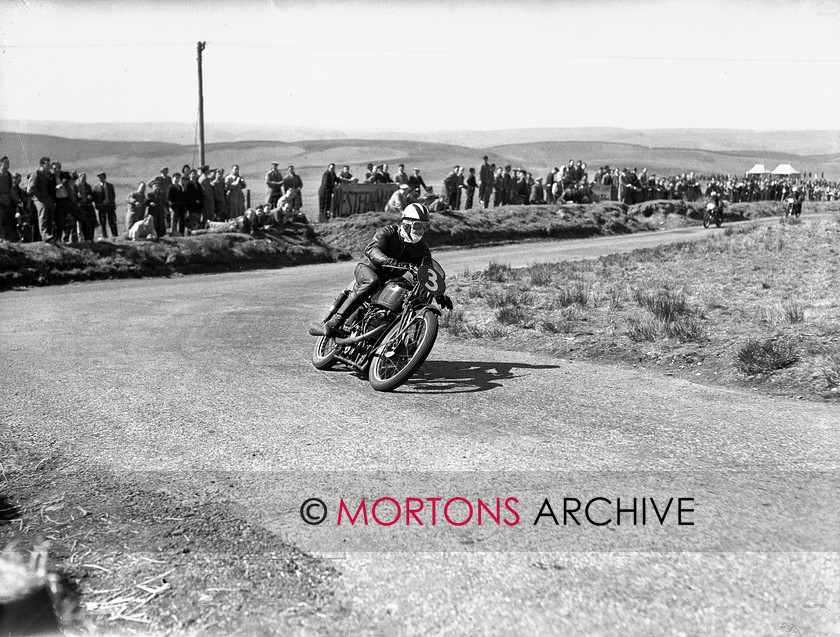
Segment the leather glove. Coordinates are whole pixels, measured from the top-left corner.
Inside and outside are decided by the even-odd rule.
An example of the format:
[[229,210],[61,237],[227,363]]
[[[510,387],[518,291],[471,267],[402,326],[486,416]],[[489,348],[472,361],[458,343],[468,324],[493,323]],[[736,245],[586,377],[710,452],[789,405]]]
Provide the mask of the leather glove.
[[397,268],[401,267],[401,265],[396,259],[390,258],[386,258],[388,259],[383,260],[382,265],[384,267]]
[[436,296],[436,301],[442,308],[451,310],[453,309],[453,305],[450,297],[444,294]]

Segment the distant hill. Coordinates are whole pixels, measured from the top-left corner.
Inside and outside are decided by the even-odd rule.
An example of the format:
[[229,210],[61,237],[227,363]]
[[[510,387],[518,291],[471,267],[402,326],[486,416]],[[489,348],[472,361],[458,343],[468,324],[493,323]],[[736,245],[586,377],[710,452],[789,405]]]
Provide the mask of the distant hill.
[[[586,127],[574,128],[552,127],[492,130],[488,131],[467,130],[463,131],[444,130],[422,133],[399,131],[382,132],[346,127],[339,129],[318,129],[269,124],[261,125],[221,122],[206,124],[205,139],[209,144],[253,140],[270,140],[286,142],[313,140],[364,139],[383,141],[395,139],[409,139],[420,142],[449,144],[474,149],[480,149],[512,144],[575,141],[631,144],[651,148],[678,148],[717,151],[762,151],[799,155],[840,154],[840,131],[821,130],[777,131],[724,129],[628,129],[613,127]],[[187,145],[197,143],[196,123],[90,123],[0,119],[0,130],[105,141],[166,142]]]
[[[828,179],[840,180],[840,152],[807,155],[773,151],[716,151],[704,149],[667,147],[653,148],[639,144],[588,141],[530,142],[474,148],[456,144],[422,141],[411,137],[380,139],[339,138],[283,142],[266,140],[208,143],[206,160],[211,166],[230,169],[231,164],[238,163],[256,204],[264,199],[264,176],[272,161],[279,161],[283,170],[292,163],[304,181],[305,209],[317,210],[317,191],[322,174],[328,163],[349,164],[354,175],[363,179],[366,163],[389,163],[393,174],[398,163],[404,163],[409,174],[414,167],[419,167],[426,182],[439,193],[442,181],[454,164],[478,168],[484,153],[497,165],[509,164],[526,168],[536,176],[544,176],[552,166],[559,166],[572,159],[585,161],[591,174],[600,166],[647,168],[649,174],[667,175],[687,172],[740,174],[756,163],[763,163],[771,169],[780,163],[790,163],[803,172],[825,173]],[[42,154],[61,161],[65,168],[86,172],[93,181],[97,172],[105,170],[123,198],[138,181],[151,179],[164,164],[174,172],[184,164],[197,165],[197,148],[191,144],[156,142],[90,140],[0,131],[0,153],[9,155],[13,171],[25,173],[35,169]]]

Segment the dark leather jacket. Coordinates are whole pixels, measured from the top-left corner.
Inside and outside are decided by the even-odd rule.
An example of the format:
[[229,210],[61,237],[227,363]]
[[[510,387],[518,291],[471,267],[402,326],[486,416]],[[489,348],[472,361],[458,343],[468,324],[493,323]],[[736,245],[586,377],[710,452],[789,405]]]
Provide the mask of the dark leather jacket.
[[382,267],[386,265],[392,265],[399,262],[406,262],[420,265],[425,256],[432,256],[429,247],[424,238],[416,243],[406,243],[400,235],[399,225],[390,225],[379,229],[375,234],[373,239],[366,248],[364,253],[366,258],[364,262],[378,272],[382,272]]

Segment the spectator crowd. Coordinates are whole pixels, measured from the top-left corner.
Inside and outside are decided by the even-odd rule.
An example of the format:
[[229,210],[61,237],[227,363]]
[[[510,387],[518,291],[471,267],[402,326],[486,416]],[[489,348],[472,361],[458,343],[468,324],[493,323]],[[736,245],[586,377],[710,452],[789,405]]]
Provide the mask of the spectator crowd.
[[[318,189],[319,219],[329,219],[335,190],[343,184],[393,184],[397,186],[385,207],[387,211],[400,211],[413,202],[423,202],[436,212],[515,205],[590,203],[605,198],[631,205],[653,199],[699,200],[715,191],[730,203],[786,199],[795,187],[802,198],[811,201],[840,200],[840,184],[811,173],[790,177],[774,175],[696,175],[692,173],[664,176],[648,173],[647,169],[599,167],[590,178],[585,162],[572,160],[536,179],[525,167],[497,166],[485,155],[479,168],[455,165],[443,179],[439,193],[426,183],[418,167],[409,174],[401,163],[392,175],[388,164],[367,164],[363,176],[355,177],[347,164],[337,173],[335,163],[328,164]],[[303,182],[292,164],[281,171],[279,162],[273,162],[265,177],[265,203],[252,208],[246,206],[246,184],[236,163],[227,175],[224,169],[186,166],[171,175],[167,166],[148,181],[140,181],[125,199],[125,237],[152,238],[211,232],[245,231],[282,225],[290,221],[307,221],[302,211]],[[103,171],[91,181],[86,174],[63,169],[62,163],[42,156],[38,169],[25,177],[11,170],[8,157],[0,157],[0,238],[8,240],[59,242],[93,241],[97,227],[102,239],[118,236],[116,192]]]

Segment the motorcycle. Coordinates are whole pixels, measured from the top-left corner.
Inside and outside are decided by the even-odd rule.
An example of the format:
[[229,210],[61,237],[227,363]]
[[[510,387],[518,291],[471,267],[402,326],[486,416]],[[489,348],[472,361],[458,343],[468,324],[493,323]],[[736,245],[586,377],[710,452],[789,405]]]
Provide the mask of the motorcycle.
[[802,202],[793,197],[790,197],[786,199],[787,208],[786,213],[786,218],[792,217],[792,216],[797,218],[801,215],[802,207]]
[[[315,345],[312,360],[314,367],[319,370],[331,369],[338,362],[366,376],[374,390],[385,392],[392,391],[405,383],[427,358],[435,343],[441,310],[432,303],[445,304],[445,273],[440,264],[430,257],[426,257],[420,266],[404,264],[406,272],[402,275],[388,280],[353,314],[345,322],[346,336],[336,335],[329,337],[324,334],[323,324],[310,326],[309,334],[320,337]],[[345,289],[335,300],[323,322],[328,321],[342,304],[351,290]]]
[[723,213],[722,206],[718,205],[711,201],[706,204],[703,220],[703,228],[708,228],[711,224],[713,220],[717,228],[722,225],[723,217]]

